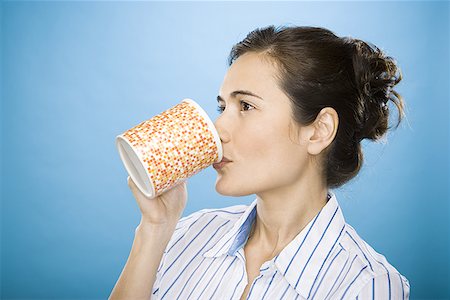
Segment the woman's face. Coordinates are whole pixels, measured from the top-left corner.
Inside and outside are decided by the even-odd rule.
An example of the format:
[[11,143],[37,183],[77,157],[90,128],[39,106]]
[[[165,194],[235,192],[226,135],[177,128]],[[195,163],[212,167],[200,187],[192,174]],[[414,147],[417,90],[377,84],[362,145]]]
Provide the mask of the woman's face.
[[[257,194],[282,188],[295,183],[301,178],[307,162],[308,154],[305,147],[299,139],[301,127],[295,124],[291,116],[290,100],[279,88],[274,77],[276,70],[274,66],[257,54],[253,53],[246,53],[240,57],[231,65],[226,74],[219,92],[218,105],[223,111],[216,120],[215,124],[222,142],[224,156],[233,162],[225,164],[223,168],[217,170],[216,191],[222,195],[237,196]],[[246,94],[248,91],[256,96]]]

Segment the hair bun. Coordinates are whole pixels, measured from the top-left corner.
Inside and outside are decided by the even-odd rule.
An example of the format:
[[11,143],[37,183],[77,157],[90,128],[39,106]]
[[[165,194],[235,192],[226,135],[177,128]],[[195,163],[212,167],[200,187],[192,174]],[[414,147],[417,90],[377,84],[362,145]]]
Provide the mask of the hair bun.
[[355,77],[355,82],[358,93],[358,101],[357,99],[358,111],[357,122],[359,126],[355,129],[355,134],[360,141],[365,138],[376,140],[382,137],[390,127],[388,127],[389,112],[388,105],[389,100],[395,104],[399,112],[396,128],[399,124],[403,115],[403,103],[401,95],[394,90],[394,86],[400,82],[402,78],[401,72],[393,58],[385,55],[379,48],[372,44],[356,39],[350,39],[354,48],[353,57],[353,66]]

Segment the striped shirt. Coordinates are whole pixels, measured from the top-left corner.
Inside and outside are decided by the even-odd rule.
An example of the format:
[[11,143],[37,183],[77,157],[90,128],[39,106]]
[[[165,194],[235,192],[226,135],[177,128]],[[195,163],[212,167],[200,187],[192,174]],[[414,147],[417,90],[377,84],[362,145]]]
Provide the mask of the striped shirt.
[[334,192],[329,190],[327,203],[321,210],[291,242],[277,255],[260,266],[260,274],[250,284],[247,278],[245,256],[243,247],[248,239],[248,235],[257,212],[257,202],[256,198],[250,205],[237,205],[219,209],[203,209],[179,220],[174,233],[166,248],[160,263],[152,293],[151,299],[239,299],[248,283],[251,286],[246,299],[409,299],[409,281],[390,264],[383,255],[379,254],[356,233],[355,229],[346,223]]

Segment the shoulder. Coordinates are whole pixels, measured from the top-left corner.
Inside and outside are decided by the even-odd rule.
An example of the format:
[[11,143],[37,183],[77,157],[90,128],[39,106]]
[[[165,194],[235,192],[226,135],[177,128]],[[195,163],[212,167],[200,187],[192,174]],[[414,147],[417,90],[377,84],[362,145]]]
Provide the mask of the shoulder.
[[388,261],[384,255],[378,252],[365,241],[350,224],[346,224],[345,233],[340,241],[340,245],[343,250],[347,252],[349,260],[349,271],[352,275],[345,278],[342,287],[342,292],[351,298],[357,297],[360,299],[372,298],[376,293],[380,299],[409,299],[409,280],[404,276]]
[[358,260],[360,260],[363,265],[367,265],[368,268],[374,276],[380,275],[389,272],[398,272],[387,260],[385,256],[373,249],[357,232],[350,224],[346,224],[345,233],[340,242],[344,250],[348,252],[352,256],[356,256]]
[[206,230],[211,231],[215,230],[220,227],[231,228],[239,219],[249,206],[247,205],[236,205],[220,208],[205,208],[192,213],[180,219],[177,224],[171,242],[174,242],[181,238],[190,236]]
[[176,229],[182,229],[190,226],[195,223],[200,221],[202,222],[209,221],[212,219],[219,219],[225,221],[237,221],[240,217],[246,210],[248,206],[246,205],[237,205],[221,208],[206,208],[192,213],[187,216],[180,219],[177,224]]

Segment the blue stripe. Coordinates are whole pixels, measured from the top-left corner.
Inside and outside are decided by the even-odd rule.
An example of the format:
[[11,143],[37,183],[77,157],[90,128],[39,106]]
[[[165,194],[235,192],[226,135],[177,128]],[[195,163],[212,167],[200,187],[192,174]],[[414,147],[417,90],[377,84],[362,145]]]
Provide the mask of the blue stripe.
[[349,256],[346,261],[338,276],[336,278],[331,288],[327,294],[325,298],[326,299],[327,299],[329,295],[332,291],[337,282],[346,266],[347,266],[347,264],[350,258],[350,256]]
[[307,267],[309,262],[314,254],[317,248],[322,240],[328,229],[338,210],[338,207],[337,207],[332,217],[328,223],[321,237],[316,245],[313,250],[307,261],[300,274],[295,285],[295,288],[297,288],[299,282]]
[[163,274],[163,277],[174,264],[182,255],[192,243],[204,230],[217,216],[213,216],[215,217],[211,219],[197,234],[189,243],[179,254],[177,257],[165,271]]
[[[160,272],[160,271],[164,264],[163,261],[164,259],[163,259],[162,259],[158,268],[157,273]],[[165,251],[164,250],[163,257],[164,258],[164,256],[165,256],[167,252]]]
[[[187,230],[188,231],[192,226],[193,225],[205,215],[209,213],[220,212],[222,212],[232,214],[241,214],[245,212],[246,211],[242,211],[236,212],[228,211],[221,209],[216,209],[218,210],[212,209],[208,209],[208,210],[204,212],[199,216],[198,216],[197,220],[190,225]],[[194,213],[190,215],[181,219],[180,220],[177,224],[177,226],[175,230],[173,231],[176,231],[182,228],[183,228],[182,224],[196,216],[196,213]],[[200,212],[199,210],[197,213]]]
[[360,270],[360,271],[352,281],[347,288],[341,298],[341,300],[342,300],[349,289],[352,285],[362,272],[363,270],[367,268],[367,264],[365,267]]
[[373,285],[372,286],[372,299],[375,300],[375,278],[373,278],[372,281]]
[[359,249],[363,254],[365,258],[368,262],[371,270],[373,271],[372,265],[371,264],[365,253],[361,248],[359,245],[349,232],[348,231],[346,232],[357,246]]
[[[247,210],[235,212],[222,209],[205,209],[202,214],[198,217],[198,219],[209,213],[220,212],[231,214],[242,214]],[[178,226],[183,224],[187,221],[191,219],[201,212],[203,210],[201,210],[194,213],[179,220],[179,221],[177,225],[178,228],[175,230],[182,228],[182,226]]]
[[[213,256],[217,256],[217,255],[223,248],[233,237],[233,235],[229,237],[227,241],[223,244],[222,245]],[[231,214],[243,214],[245,211],[236,212],[236,213],[225,211],[223,212],[227,212]],[[212,249],[213,248],[215,247],[210,247],[212,248],[208,250],[208,251]]]
[[214,293],[208,298],[213,299],[214,299],[213,297],[214,295],[217,291],[225,276],[227,272],[233,264],[234,262],[237,258],[237,256],[235,256],[233,260],[223,274],[221,279],[218,284],[215,290],[214,289]]
[[[203,273],[201,277],[199,279],[195,285],[192,289],[190,293],[187,298],[188,299],[192,294],[198,285],[202,280],[203,278],[207,273],[207,272],[209,269],[213,264],[211,263],[208,267]],[[227,258],[227,256],[223,257],[222,263],[219,266],[220,269],[220,266],[224,263]],[[215,261],[214,259],[213,262]]]
[[253,208],[253,209],[245,221],[239,229],[235,239],[234,240],[227,253],[231,256],[234,256],[237,250],[238,251],[246,242],[252,225],[255,218],[256,212],[256,208]]
[[[167,251],[166,253],[171,251],[174,246],[182,239],[184,238],[187,233],[189,229],[183,234],[183,235],[178,238],[179,239],[175,241],[172,245]],[[197,219],[196,223],[198,221]],[[195,224],[195,223],[196,222],[192,223]]]
[[353,262],[355,261],[358,256],[359,255],[355,255],[352,261],[348,270],[347,271],[347,272],[343,278],[343,279],[341,283],[344,282],[347,276],[350,272],[352,269]]
[[[382,265],[387,272],[388,279],[389,295],[389,300],[391,299],[391,284],[389,272],[387,268],[385,267],[383,263],[375,259],[376,262]],[[367,258],[365,254],[360,247],[359,245],[351,235],[351,234],[347,232],[347,233],[350,237],[355,243],[361,251],[362,252],[363,252],[364,256],[368,261],[370,266],[373,272],[373,270],[371,266],[370,262]]]
[[259,275],[253,282],[249,293],[247,297],[247,299],[251,299],[251,295],[254,287],[257,281],[261,278],[262,278],[262,275]]
[[270,287],[273,280],[276,275],[277,271],[276,270],[272,277],[270,282],[262,298],[260,299],[262,300],[264,299]]
[[388,281],[389,293],[389,300],[391,299],[391,286],[390,275],[388,270],[385,265],[381,262],[377,260],[376,261],[382,265],[387,272]]
[[246,260],[245,259],[240,252],[239,250],[237,253],[236,251],[237,256],[238,254],[239,256],[241,260],[241,261],[245,263]]
[[289,285],[288,285],[285,290],[280,299],[281,300],[283,299],[285,295],[289,288]]
[[229,243],[229,241],[235,236],[233,235],[231,236],[230,237],[223,245],[222,243],[222,245],[218,250],[213,256],[217,256],[218,253],[222,250],[225,245]]
[[[179,229],[183,228],[183,226],[179,226],[185,223],[187,221],[191,219],[197,215],[197,214],[201,212],[199,211],[195,213],[194,213],[189,216],[185,217],[184,219],[180,219],[176,226],[177,227],[175,230],[175,231]],[[201,214],[201,215],[197,217],[197,220],[196,220],[191,224],[189,226],[187,230],[187,231],[198,221],[205,215],[210,211],[206,211]]]
[[281,252],[277,255],[276,256],[274,260],[274,264],[275,263],[281,253]]
[[288,266],[285,271],[283,275],[286,275],[290,267],[292,262],[298,253],[305,241],[314,225],[319,216],[322,211],[322,209],[315,218],[313,222],[307,233],[304,238],[302,242],[298,248],[296,252],[291,259],[291,260],[288,265]]
[[[197,213],[194,213],[189,216],[183,218],[179,220],[178,224],[176,225],[180,225],[185,223],[185,221],[187,221],[191,219],[195,216],[196,216]],[[182,228],[181,225],[180,228]]]
[[[196,220],[191,224],[189,226],[186,230],[184,234],[179,237],[178,240],[175,241],[167,251],[167,252],[171,251],[174,246],[184,237],[194,224],[195,224],[201,219],[199,218]],[[176,232],[179,228],[180,229],[184,227],[179,227],[175,229]]]
[[404,300],[404,291],[403,282],[400,274],[397,275],[399,276],[402,289],[402,300]]
[[337,254],[334,257],[327,268],[318,285],[315,292],[314,293],[311,298],[311,300],[314,299],[314,298],[316,294],[319,289],[320,286],[327,274],[330,268],[335,260],[343,250],[342,246],[341,248]]
[[225,260],[223,260],[223,261],[212,275],[210,279],[206,285],[205,285],[203,290],[200,294],[197,299],[202,299],[201,296],[206,290],[209,285],[214,278],[217,273],[220,269],[223,264],[224,264]]
[[318,273],[317,274],[311,287],[307,298],[309,299],[311,292],[323,267],[328,258],[335,246],[341,236],[343,231],[345,227],[345,225],[344,225],[341,230],[338,236],[333,245],[328,253],[321,266]]
[[159,288],[157,288],[153,293],[153,295],[159,291]]
[[[388,269],[384,266],[384,264],[376,259],[374,259],[377,263],[381,264],[387,272],[388,281],[389,293],[389,300],[391,299],[391,284],[390,277]],[[347,233],[355,243],[361,251],[362,252],[363,252],[365,258],[367,259],[366,255],[364,253],[361,249],[360,247],[353,237],[347,231]],[[369,264],[370,266],[370,262],[369,260]],[[373,270],[371,266],[372,272]]]
[[[175,283],[180,277],[181,275],[188,267],[192,262],[205,247],[218,232],[219,232],[220,228],[221,228],[229,222],[228,220],[227,222],[221,225],[208,240],[203,246],[191,259],[186,265],[169,287],[164,294],[161,299],[165,296]],[[202,231],[204,229],[203,227]],[[165,271],[164,275],[166,273]],[[178,260],[178,257],[177,258]]]
[[[182,289],[176,299],[180,299],[179,298],[182,294],[184,290],[188,285],[187,284],[191,279],[200,266],[202,265],[205,259],[206,258],[203,258],[193,272],[192,272],[187,281],[184,282],[184,285]],[[211,261],[210,266],[215,262],[213,261]]]
[[233,299],[233,297],[235,293],[237,288],[242,281],[242,280],[244,276],[245,271],[245,267],[242,268],[243,271],[241,277],[239,281],[235,287],[235,288],[232,295],[231,299]]
[[[179,237],[177,241],[173,244],[172,245],[169,250],[166,251],[169,252],[170,252],[175,245],[183,238],[192,227],[195,224],[201,219],[201,217],[207,213],[205,213],[203,214],[196,220],[191,224],[189,226],[185,233],[180,237]],[[216,215],[213,219],[216,217],[217,217]]]
[[390,276],[388,272],[387,274],[388,278],[389,292],[389,300],[391,300],[391,285]]
[[219,254],[220,252],[224,247],[224,246],[228,244],[229,242],[234,236],[233,235],[223,244],[222,245],[214,255],[215,256],[217,256],[218,252]]

